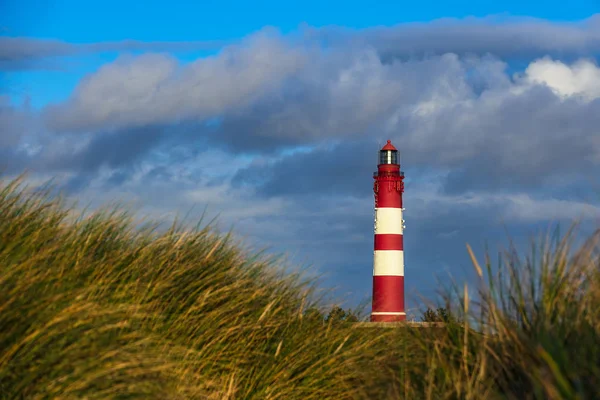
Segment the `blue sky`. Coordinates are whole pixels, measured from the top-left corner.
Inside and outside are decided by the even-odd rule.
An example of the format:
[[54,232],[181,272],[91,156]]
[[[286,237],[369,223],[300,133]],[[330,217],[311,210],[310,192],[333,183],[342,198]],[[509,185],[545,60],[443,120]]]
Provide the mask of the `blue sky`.
[[118,40],[129,38],[148,41],[161,40],[186,40],[235,39],[268,25],[278,27],[286,32],[296,29],[299,24],[307,23],[312,26],[339,25],[355,28],[362,28],[380,25],[389,26],[404,22],[427,21],[440,18],[462,18],[470,16],[481,17],[496,14],[503,14],[566,21],[586,18],[599,10],[599,3],[595,0],[584,0],[570,1],[567,6],[562,1],[503,1],[481,0],[476,2],[467,0],[420,2],[380,1],[367,2],[354,0],[348,1],[333,0],[325,2],[312,0],[279,2],[275,1],[179,1],[167,2],[156,0],[123,2],[115,0],[100,2],[33,0],[14,1],[8,0],[4,6],[2,22],[10,34],[48,38],[59,38],[72,42],[88,42]]
[[239,2],[128,2],[4,1],[0,7],[0,125],[0,163],[8,177],[28,169],[32,183],[54,178],[70,197],[95,206],[116,200],[131,201],[140,212],[167,219],[195,208],[190,217],[197,218],[205,206],[250,243],[288,253],[294,263],[308,264],[327,276],[321,284],[337,287],[339,298],[353,305],[369,296],[372,267],[372,180],[378,144],[390,138],[401,151],[406,177],[406,279],[410,307],[418,305],[414,293],[434,296],[438,286],[435,277],[450,273],[460,279],[473,279],[465,245],[468,241],[481,254],[487,241],[494,251],[508,244],[506,231],[524,248],[532,235],[580,217],[586,230],[600,219],[599,185],[600,149],[596,128],[600,123],[600,24],[600,1],[546,2],[445,2],[424,3],[378,2]]

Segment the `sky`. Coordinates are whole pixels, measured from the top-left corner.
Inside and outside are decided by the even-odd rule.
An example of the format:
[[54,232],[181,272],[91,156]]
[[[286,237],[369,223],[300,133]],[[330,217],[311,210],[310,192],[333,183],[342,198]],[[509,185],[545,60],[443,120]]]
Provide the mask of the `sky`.
[[600,0],[561,2],[484,1],[416,2],[301,1],[105,2],[8,0],[0,2],[0,169],[6,178],[28,171],[28,180],[36,185],[51,178],[69,198],[94,208],[117,200],[131,205],[141,214],[164,220],[184,216],[195,223],[204,211],[208,219],[218,215],[217,228],[232,231],[250,246],[288,255],[290,266],[309,266],[322,277],[320,286],[335,289],[336,299],[351,307],[370,297],[373,256],[373,205],[372,178],[380,146],[389,138],[400,151],[405,180],[405,277],[409,312],[419,306],[420,295],[434,299],[440,287],[454,280],[473,282],[473,271],[465,246],[468,242],[481,257],[487,245],[492,254],[508,247],[510,240],[525,251],[531,240],[558,225],[566,228],[575,220],[581,221],[582,231],[596,227],[600,216]]

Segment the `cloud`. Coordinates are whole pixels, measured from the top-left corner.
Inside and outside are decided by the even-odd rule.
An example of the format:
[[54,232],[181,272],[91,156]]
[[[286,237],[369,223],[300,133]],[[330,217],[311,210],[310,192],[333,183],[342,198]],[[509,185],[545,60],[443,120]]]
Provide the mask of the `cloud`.
[[[492,54],[501,58],[523,57],[527,59],[542,57],[546,55],[558,57],[573,57],[586,56],[600,51],[600,13],[583,20],[572,22],[553,22],[532,18],[499,15],[480,18],[470,17],[462,19],[445,18],[423,23],[405,23],[390,27],[380,27],[354,30],[336,26],[329,26],[317,28],[306,26],[300,31],[300,40],[332,47],[373,47],[384,59],[414,57],[452,53],[460,55],[474,54],[479,55]],[[207,50],[216,50],[233,42],[223,40],[166,42],[162,41],[146,42],[132,39],[108,42],[82,43],[72,43],[57,39],[1,36],[0,41],[0,68],[7,69],[32,67],[34,61],[49,58],[108,52],[173,52]]]
[[569,66],[559,61],[545,57],[530,64],[525,71],[524,81],[536,84],[544,84],[551,88],[554,92],[563,97],[580,96],[590,101],[600,97],[600,68],[591,60],[581,59]]
[[[56,69],[59,65],[55,59],[59,57],[76,56],[109,52],[133,52],[137,51],[152,52],[178,52],[219,49],[228,43],[224,41],[169,42],[147,42],[135,40],[126,40],[110,42],[84,43],[71,43],[56,39],[44,39],[25,37],[15,37],[1,36],[0,41],[0,70],[12,70],[35,69],[41,66],[47,69],[49,65]],[[38,62],[45,59],[49,59],[42,64]]]
[[38,114],[32,109],[27,98],[22,104],[13,104],[9,97],[0,94],[0,175],[5,172],[11,172],[17,170],[23,170],[31,165],[31,155],[35,150],[35,141],[41,131],[43,131],[43,123],[39,118]]
[[43,166],[54,170],[64,170],[95,171],[102,167],[116,168],[128,166],[148,153],[162,139],[166,129],[156,126],[141,129],[132,129],[125,131],[120,131],[116,137],[113,133],[94,135],[85,140],[68,143],[65,139],[53,143],[41,156],[40,161]]
[[[506,26],[487,19],[438,22],[352,32],[327,27],[285,37],[267,29],[209,56],[186,64],[169,54],[124,55],[81,80],[69,99],[42,109],[43,124],[27,125],[37,114],[26,107],[1,103],[0,116],[6,127],[0,140],[0,161],[35,169],[37,177],[60,175],[63,190],[94,206],[116,198],[134,201],[140,212],[170,218],[196,207],[190,222],[208,206],[208,219],[218,213],[224,230],[233,224],[236,232],[260,246],[291,252],[298,261],[313,264],[331,277],[326,282],[361,297],[369,295],[372,260],[372,178],[379,146],[388,138],[399,148],[405,177],[407,290],[432,288],[432,274],[459,273],[470,266],[464,242],[481,249],[484,239],[506,244],[505,224],[519,241],[551,221],[567,222],[574,218],[597,219],[600,214],[595,184],[600,163],[600,91],[600,69],[596,63],[598,18],[574,24],[560,24],[532,20],[508,21]],[[512,65],[513,58],[524,57],[524,65]]]
[[446,190],[457,192],[479,188],[490,190],[501,190],[512,187],[538,187],[547,179],[581,174],[589,176],[600,162],[600,147],[595,128],[599,122],[600,102],[583,102],[576,98],[560,99],[544,87],[533,87],[518,95],[489,93],[476,100],[470,100],[438,109],[424,117],[409,118],[410,131],[403,140],[409,164],[426,164],[451,169]]
[[[600,101],[595,99],[600,68],[585,58],[570,64],[546,57],[532,61],[521,74],[509,76],[506,63],[495,57],[461,57],[451,54],[406,61],[383,62],[372,49],[320,49],[289,42],[269,30],[248,38],[241,45],[228,48],[220,54],[183,65],[168,56],[153,54],[121,58],[83,79],[68,101],[44,109],[46,125],[60,135],[35,159],[39,168],[95,170],[103,165],[114,167],[129,165],[165,143],[196,143],[240,154],[249,153],[269,155],[268,162],[237,172],[233,184],[255,186],[261,195],[269,196],[328,190],[356,195],[354,175],[368,167],[365,148],[375,148],[379,142],[390,137],[400,145],[403,162],[414,168],[436,168],[446,172],[444,188],[449,194],[467,191],[536,189],[553,180],[564,180],[575,175],[592,177],[600,161],[600,144],[594,128],[600,123]],[[280,158],[277,153],[295,146],[308,146],[313,152]],[[323,170],[341,176],[331,185]],[[66,132],[79,132],[80,139],[61,135]],[[296,177],[293,187],[287,183],[290,173]]]
[[10,99],[6,96],[0,96],[0,149],[7,147],[15,146],[18,142],[20,138],[26,131],[27,113],[24,111],[10,104]]
[[600,220],[600,207],[583,201],[571,201],[559,199],[540,199],[536,200],[525,194],[509,196],[508,207],[506,214],[507,219],[514,219],[525,222],[535,222],[553,220],[557,220],[568,221],[592,219],[598,221]]
[[62,104],[49,106],[47,110],[47,120],[50,127],[58,131],[86,131],[100,129],[115,129],[192,119],[207,119],[249,103],[265,92],[277,87],[281,80],[298,70],[306,60],[303,55],[266,31],[239,45],[226,48],[219,55],[200,59],[184,66],[179,66],[175,59],[166,55],[150,54],[134,57],[123,57],[113,63],[104,66],[94,74],[88,76],[79,84],[70,100]]
[[[237,151],[271,149],[278,146],[308,144],[332,138],[355,139],[368,134],[395,129],[393,118],[399,110],[416,101],[430,96],[442,86],[442,82],[459,73],[460,66],[452,55],[406,63],[383,64],[375,52],[370,49],[351,51],[342,49],[338,51],[326,51],[311,53],[311,61],[295,76],[282,84],[276,96],[264,96],[252,105],[239,109],[222,117],[216,136],[224,139]],[[242,130],[246,133],[242,138],[236,133]]]
[[355,30],[340,27],[306,28],[307,37],[334,45],[350,42],[357,47],[371,46],[379,52],[384,60],[400,59],[452,53],[462,56],[472,54],[481,56],[491,54],[504,59],[528,59],[542,57],[548,55],[556,57],[579,57],[600,52],[600,13],[581,21],[569,22],[552,22],[540,19],[510,16],[490,16],[482,18],[469,17],[463,19],[445,18],[423,23],[405,23],[390,27],[379,27]]
[[[353,194],[360,176],[370,172],[371,154],[366,149],[376,150],[377,143],[389,137],[400,147],[403,164],[414,169],[437,168],[445,175],[445,190],[449,193],[460,193],[471,190],[535,190],[549,184],[562,189],[575,176],[592,178],[600,163],[600,143],[596,129],[600,122],[600,101],[582,98],[575,93],[557,95],[548,85],[561,85],[560,77],[538,83],[536,69],[539,63],[551,62],[568,71],[579,71],[581,62],[570,65],[544,59],[532,62],[524,77],[513,80],[504,72],[505,64],[495,59],[462,60],[455,56],[448,55],[421,61],[385,65],[374,63],[364,68],[364,75],[354,75],[351,86],[358,88],[368,87],[371,80],[382,81],[381,87],[393,88],[389,95],[383,90],[381,102],[377,95],[380,90],[373,90],[368,96],[359,90],[350,90],[356,94],[349,102],[344,101],[348,96],[335,96],[335,86],[331,84],[318,85],[318,93],[310,96],[290,96],[288,100],[273,104],[272,109],[257,107],[232,117],[235,123],[228,122],[228,116],[213,136],[220,141],[226,140],[239,151],[260,146],[264,148],[276,147],[285,138],[291,143],[312,145],[333,140],[340,143],[336,146],[317,146],[314,152],[293,155],[250,166],[236,175],[234,183],[259,186],[259,192],[267,196],[328,191]],[[385,103],[389,100],[392,106],[373,107],[380,112],[370,113],[361,105]],[[351,67],[338,72],[342,77]],[[593,85],[580,85],[588,91]],[[294,185],[289,184],[290,176],[294,176]],[[293,114],[287,110],[303,110]]]
[[236,187],[253,187],[259,195],[266,197],[295,197],[305,195],[311,198],[317,195],[325,196],[336,195],[363,197],[370,194],[372,173],[375,169],[374,163],[378,149],[375,143],[366,143],[362,141],[353,141],[334,146],[322,147],[309,151],[305,151],[263,162],[256,162],[243,169],[238,170],[232,179],[232,184]]

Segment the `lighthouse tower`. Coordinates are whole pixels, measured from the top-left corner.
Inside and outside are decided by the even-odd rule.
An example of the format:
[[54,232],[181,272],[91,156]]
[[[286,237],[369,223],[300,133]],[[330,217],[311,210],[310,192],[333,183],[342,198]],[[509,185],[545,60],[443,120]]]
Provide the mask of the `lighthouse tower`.
[[403,241],[403,228],[404,228],[402,195],[404,190],[404,173],[400,171],[400,164],[397,150],[388,139],[387,144],[379,151],[379,159],[378,170],[374,174],[375,219],[374,230],[374,253],[373,290],[371,322],[385,322],[404,321],[406,317],[404,303],[404,264]]

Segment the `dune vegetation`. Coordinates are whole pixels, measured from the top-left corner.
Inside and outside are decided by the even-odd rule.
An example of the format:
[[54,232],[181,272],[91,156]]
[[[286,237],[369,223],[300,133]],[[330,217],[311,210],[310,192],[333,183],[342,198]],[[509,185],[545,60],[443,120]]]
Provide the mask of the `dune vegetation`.
[[452,313],[444,326],[435,328],[368,328],[351,318],[331,318],[316,294],[314,282],[297,272],[280,268],[279,259],[247,250],[230,235],[222,235],[209,226],[188,229],[177,223],[162,231],[153,222],[138,227],[132,214],[118,208],[104,208],[88,215],[77,215],[48,189],[34,190],[23,185],[23,178],[0,183],[0,399],[103,399],[107,398],[186,399],[589,399],[600,393],[600,269],[597,234],[575,249],[572,230],[561,238],[540,240],[525,258],[511,251],[496,265],[485,255],[479,260],[471,251],[474,267],[481,279],[472,299],[464,286],[456,285],[440,302],[452,299]]

